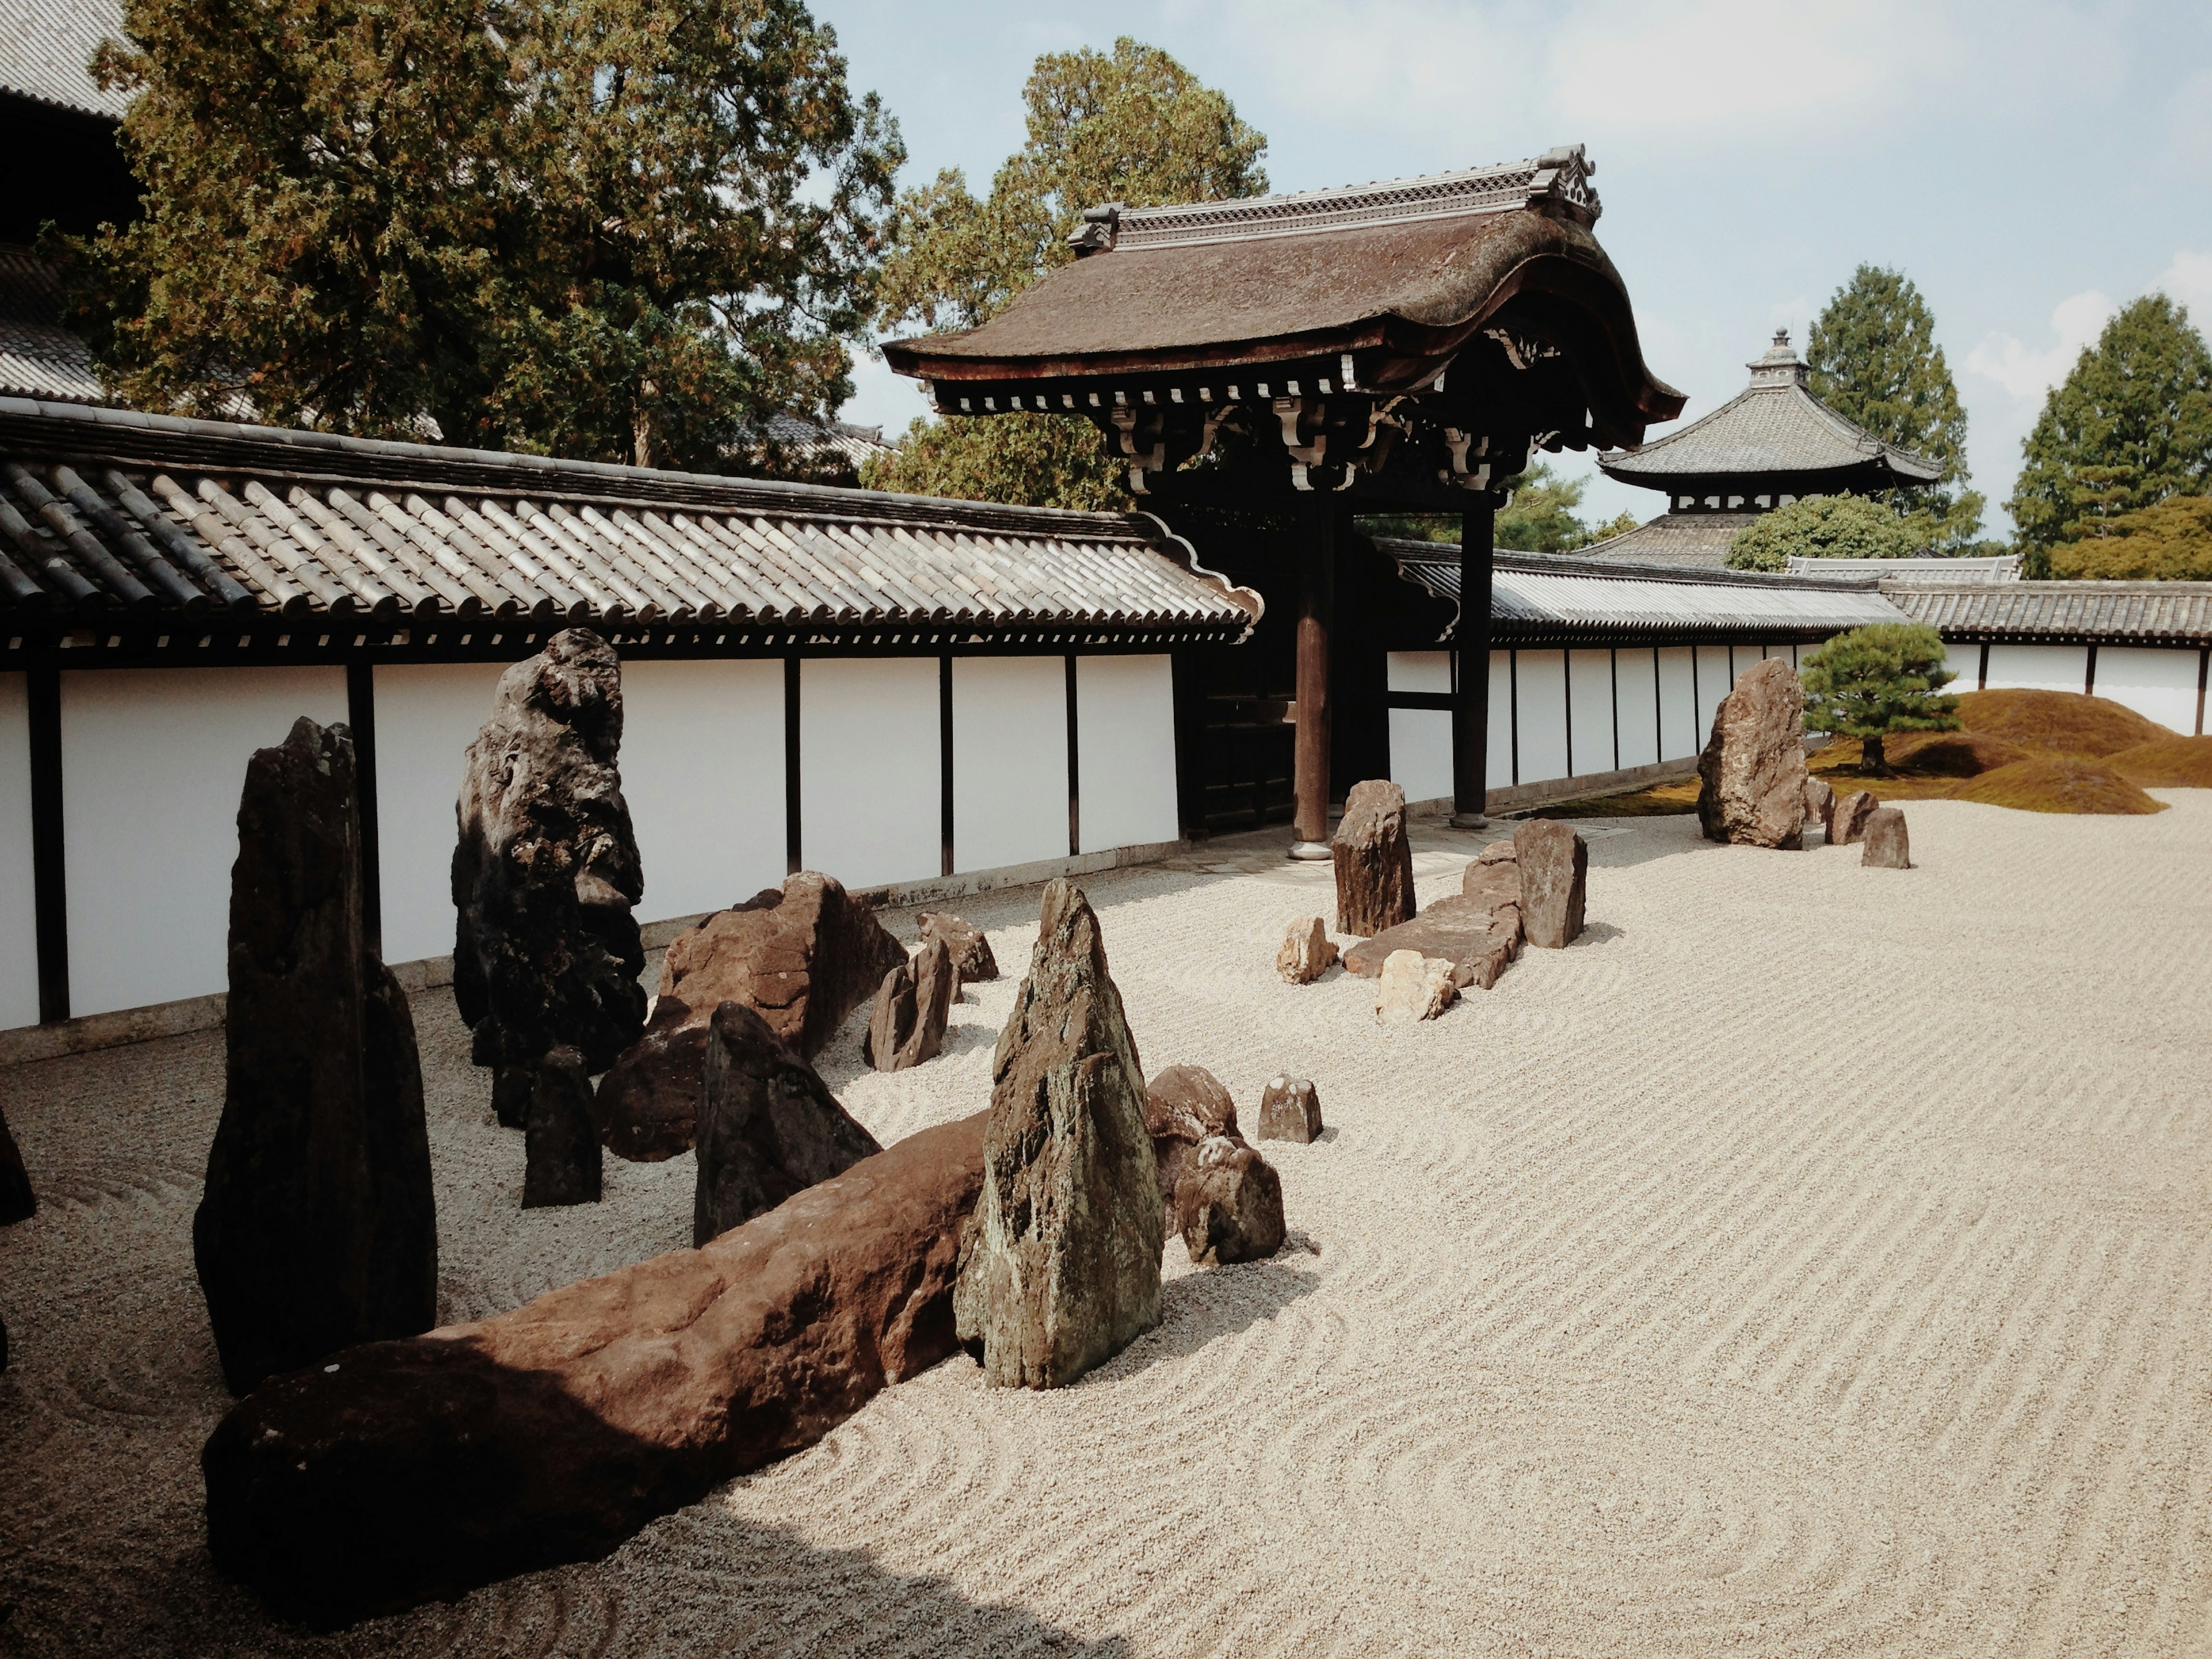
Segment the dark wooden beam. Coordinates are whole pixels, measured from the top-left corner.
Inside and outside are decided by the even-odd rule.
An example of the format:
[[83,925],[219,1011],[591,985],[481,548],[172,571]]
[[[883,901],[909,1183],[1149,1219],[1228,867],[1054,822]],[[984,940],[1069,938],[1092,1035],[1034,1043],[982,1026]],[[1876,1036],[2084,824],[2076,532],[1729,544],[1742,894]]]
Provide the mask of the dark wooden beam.
[[1065,692],[1068,816],[1068,849],[1071,859],[1080,854],[1080,822],[1079,729],[1078,657],[1071,652],[1065,657]]
[[64,854],[65,834],[63,805],[63,755],[58,670],[52,665],[34,665],[27,672],[35,948],[41,1024],[64,1022],[70,1017],[69,950]]
[[953,658],[947,653],[939,658],[939,706],[940,736],[940,801],[941,875],[949,877],[955,872],[954,739]]
[[1453,703],[1454,825],[1463,828],[1486,828],[1489,672],[1495,507],[1486,495],[1462,513],[1460,559],[1460,615],[1456,632],[1458,648]]
[[1202,505],[1259,511],[1297,511],[1304,502],[1328,501],[1358,511],[1401,510],[1452,514],[1466,513],[1474,492],[1418,478],[1375,477],[1356,471],[1350,484],[1342,490],[1303,491],[1294,488],[1287,462],[1278,471],[1186,470],[1147,476],[1147,493],[1137,504]]
[[1297,725],[1294,744],[1292,858],[1318,860],[1330,857],[1328,816],[1331,775],[1329,680],[1330,638],[1333,618],[1337,506],[1330,498],[1308,495],[1297,504],[1297,551],[1300,562],[1300,606],[1296,640]]
[[787,872],[797,873],[802,867],[801,753],[800,718],[801,659],[795,651],[785,656],[784,689],[785,797]]
[[380,923],[380,863],[378,815],[376,725],[372,664],[356,660],[346,665],[348,715],[356,758],[359,854],[363,937],[368,948],[380,957],[382,950]]

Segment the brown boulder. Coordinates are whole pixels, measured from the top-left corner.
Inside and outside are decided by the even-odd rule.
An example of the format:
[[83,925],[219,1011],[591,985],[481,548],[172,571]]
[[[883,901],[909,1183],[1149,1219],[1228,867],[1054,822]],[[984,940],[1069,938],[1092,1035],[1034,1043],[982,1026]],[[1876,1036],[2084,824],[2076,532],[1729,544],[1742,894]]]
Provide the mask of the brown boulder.
[[921,913],[917,922],[920,936],[925,944],[934,939],[942,939],[951,951],[962,985],[996,981],[1000,973],[987,935],[957,915],[949,913]]
[[846,1112],[807,1061],[773,1031],[762,1016],[744,1004],[726,1002],[716,1010],[709,1026],[702,1069],[694,1228],[695,1245],[702,1245],[809,1188],[832,1178],[882,1149],[873,1137]]
[[36,1212],[36,1200],[21,1152],[7,1126],[3,1112],[0,1114],[0,1226],[27,1219]]
[[1206,1068],[1194,1066],[1176,1066],[1164,1069],[1148,1082],[1143,1109],[1146,1127],[1152,1141],[1168,1233],[1181,1231],[1182,1217],[1175,1197],[1186,1159],[1199,1143],[1217,1136],[1240,1137],[1233,1096]]
[[1186,1159],[1176,1189],[1175,1207],[1189,1258],[1196,1265],[1214,1266],[1272,1257],[1284,1242],[1285,1228],[1279,1175],[1256,1151],[1239,1137],[1217,1136],[1200,1142]]
[[1806,811],[1802,686],[1787,660],[1769,658],[1746,670],[1717,708],[1708,742],[1699,759],[1698,812],[1706,838],[1717,842],[1790,849],[1800,848]]
[[1030,967],[997,1044],[981,1194],[963,1240],[955,1310],[960,1339],[980,1355],[990,1384],[1050,1388],[1070,1382],[1158,1323],[1164,1209],[1146,1116],[1143,1073],[1108,965],[1097,918],[1079,889],[1062,878],[1047,884]]
[[697,1086],[708,1020],[722,1001],[737,1001],[759,1012],[776,1034],[810,1058],[827,1045],[852,1010],[870,997],[906,954],[867,906],[852,898],[833,877],[802,871],[742,904],[714,914],[678,936],[668,947],[654,1016],[636,1045],[619,1057],[600,1084],[595,1108],[606,1148],[632,1161],[659,1161],[690,1148],[698,1106]]
[[526,1166],[522,1208],[550,1207],[600,1201],[602,1192],[601,1146],[591,1111],[592,1088],[580,1053],[566,1046],[554,1049],[534,1068],[532,1093],[526,1127]]
[[242,791],[229,915],[225,1097],[193,1225],[194,1261],[227,1381],[234,1393],[359,1342],[423,1331],[435,1320],[436,1229],[419,1059],[405,994],[363,942],[355,756],[348,732],[301,719],[283,744],[252,755]]
[[641,869],[617,766],[623,717],[620,659],[603,640],[585,629],[556,633],[540,654],[513,665],[499,680],[491,716],[469,745],[457,810],[459,834],[452,866],[452,891],[458,915],[453,991],[477,1064],[495,1068],[495,1104],[503,1123],[527,1116],[528,1079],[498,1080],[504,1067],[529,1071],[556,1045],[577,1048],[589,1072],[602,1072],[638,1039],[644,1019],[643,950],[633,908],[642,891]]
[[1804,787],[1805,817],[1807,828],[1817,824],[1820,830],[1825,842],[1829,836],[1836,797],[1834,790],[1826,780],[1813,776],[1808,772]]
[[1347,796],[1344,813],[1332,842],[1337,899],[1337,933],[1370,937],[1411,919],[1416,909],[1410,845],[1406,830],[1404,791],[1394,782],[1373,779],[1353,785]]
[[1316,916],[1297,919],[1289,924],[1275,962],[1278,972],[1285,981],[1293,984],[1310,984],[1318,978],[1338,960],[1339,948],[1328,939],[1323,918]]
[[1408,950],[1444,963],[1451,971],[1455,989],[1471,984],[1487,990],[1520,951],[1522,935],[1519,906],[1510,902],[1495,903],[1495,894],[1480,891],[1441,898],[1409,921],[1353,945],[1343,957],[1347,971],[1362,976],[1378,977],[1392,953]]
[[880,985],[863,1043],[863,1057],[878,1071],[896,1071],[918,1065],[940,1054],[951,1005],[958,999],[960,982],[949,945],[942,937],[927,939],[917,953],[888,972]]
[[1869,821],[1879,805],[1877,798],[1866,790],[1857,790],[1838,799],[1832,811],[1830,842],[1834,845],[1849,845],[1858,842],[1864,836]]
[[1905,814],[1897,807],[1878,807],[1868,815],[1863,829],[1863,866],[1901,869],[1911,869]]
[[1563,948],[1580,935],[1584,925],[1588,851],[1583,839],[1565,823],[1539,818],[1517,826],[1514,836],[1520,880],[1522,927],[1528,945],[1543,948]]
[[1324,1128],[1316,1087],[1308,1079],[1279,1073],[1267,1085],[1262,1094],[1258,1129],[1258,1137],[1310,1145],[1319,1138]]
[[719,1483],[814,1443],[882,1389],[941,1360],[955,1347],[951,1300],[959,1231],[981,1187],[983,1119],[981,1115],[912,1136],[701,1249],[674,1252],[552,1292],[499,1318],[348,1351],[333,1365],[277,1378],[232,1410],[204,1449],[209,1544],[219,1569],[251,1586],[280,1613],[326,1628],[562,1562],[604,1557],[650,1521],[697,1500]]

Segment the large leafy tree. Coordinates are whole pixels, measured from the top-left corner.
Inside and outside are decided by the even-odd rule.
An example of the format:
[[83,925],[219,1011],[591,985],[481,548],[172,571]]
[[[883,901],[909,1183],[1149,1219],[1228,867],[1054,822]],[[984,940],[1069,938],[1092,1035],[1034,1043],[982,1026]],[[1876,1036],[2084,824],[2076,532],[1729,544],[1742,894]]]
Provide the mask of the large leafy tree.
[[1877,776],[1885,770],[1884,739],[1889,732],[1959,729],[1956,697],[1942,693],[1956,675],[1944,665],[1947,650],[1936,629],[1918,623],[1875,623],[1839,634],[1804,659],[1801,674],[1806,694],[1807,727],[1862,739],[1861,774]]
[[2150,507],[2093,522],[2081,539],[2061,543],[2049,550],[2050,574],[2062,579],[2212,580],[2212,495],[2172,495]]
[[1978,532],[1985,499],[1967,487],[1966,418],[1942,348],[1936,343],[1933,315],[1914,283],[1899,272],[1863,264],[1813,323],[1808,344],[1811,389],[1822,401],[1884,441],[1911,450],[1943,465],[1942,478],[1934,488],[1896,492],[1897,509],[1925,516],[1930,532],[1923,540],[1950,547],[1971,542]]
[[[957,169],[900,197],[896,231],[880,280],[881,320],[884,327],[969,328],[988,320],[1038,277],[1074,257],[1066,240],[1085,208],[1115,201],[1130,208],[1263,194],[1265,138],[1238,118],[1230,101],[1160,50],[1123,37],[1109,54],[1089,49],[1040,56],[1024,89],[1028,142],[998,169],[988,198],[978,199]],[[1091,507],[1124,501],[1119,472],[1095,428],[1078,416],[1037,416],[1002,417],[915,421],[896,456],[872,462],[863,476],[873,487],[1036,504]]]
[[1731,568],[1776,572],[1784,571],[1788,556],[1890,559],[1917,556],[1927,549],[1933,527],[1925,517],[1901,517],[1886,504],[1860,495],[1805,497],[1758,516],[1733,538],[1725,563]]
[[369,435],[417,435],[432,422],[446,441],[719,471],[788,465],[769,435],[777,413],[827,417],[850,390],[846,342],[862,336],[872,302],[872,275],[902,148],[878,101],[852,96],[833,33],[791,0],[126,0],[126,40],[104,46],[95,68],[106,83],[137,89],[123,137],[147,191],[142,220],[56,249],[70,267],[82,325],[114,393],[139,406],[198,413],[232,412]]
[[2151,294],[2126,307],[2106,325],[2094,347],[2085,349],[2063,382],[2051,391],[2038,422],[2023,444],[2025,464],[2008,507],[2017,527],[2029,574],[2048,574],[2051,551],[2058,544],[2084,536],[2099,521],[2138,512],[2175,495],[2203,495],[2212,483],[2212,356],[2185,308],[2161,294]]

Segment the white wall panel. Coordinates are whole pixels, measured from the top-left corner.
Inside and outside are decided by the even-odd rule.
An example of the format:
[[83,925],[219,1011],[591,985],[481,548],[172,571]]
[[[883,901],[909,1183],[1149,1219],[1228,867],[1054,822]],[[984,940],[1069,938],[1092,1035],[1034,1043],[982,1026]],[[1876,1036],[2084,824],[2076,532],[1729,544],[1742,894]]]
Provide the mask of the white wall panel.
[[1453,795],[1452,715],[1448,710],[1392,708],[1388,711],[1391,779],[1402,788],[1409,803],[1445,798]]
[[1449,695],[1452,690],[1451,653],[1444,651],[1391,652],[1386,653],[1386,684],[1389,691]]
[[1082,852],[1174,841],[1179,836],[1176,782],[1172,667],[1170,657],[1158,655],[1081,657],[1078,662],[1079,829]]
[[941,872],[941,780],[937,659],[808,659],[802,661],[800,701],[801,859],[805,867],[832,875],[850,889],[933,878]]
[[1710,735],[1718,706],[1732,689],[1733,678],[1727,647],[1696,647],[1695,672],[1697,709],[1694,723],[1697,740],[1692,752],[1700,752]]
[[1988,689],[2037,689],[2083,692],[2087,680],[2087,647],[1996,644],[1990,646]]
[[1057,657],[957,658],[953,660],[954,852],[957,870],[971,871],[1065,857],[1069,852],[1065,659]]
[[1603,649],[1573,650],[1569,665],[1568,681],[1571,714],[1571,773],[1577,776],[1615,769],[1612,652]]
[[455,941],[455,915],[451,896],[451,863],[458,836],[456,808],[467,747],[491,713],[494,694],[506,664],[380,664],[373,671],[376,725],[379,862],[383,956],[393,963],[452,954]]
[[1661,737],[1663,759],[1675,759],[1700,754],[1705,735],[1698,730],[1692,649],[1687,647],[1658,647]]
[[26,677],[21,673],[0,673],[0,1029],[36,1024],[39,1013]]
[[728,907],[783,880],[787,872],[783,663],[775,660],[648,660],[623,665],[624,728],[619,766],[639,847],[644,884],[637,915],[641,921],[662,921]]
[[1615,653],[1615,690],[1620,765],[1626,769],[1655,763],[1661,758],[1655,651],[1648,647],[1623,648]]
[[225,989],[230,873],[238,852],[236,817],[247,762],[253,750],[280,744],[302,714],[327,725],[348,717],[343,670],[335,667],[73,671],[60,677],[71,1013],[80,1016],[206,994]]
[[1509,787],[1513,781],[1513,730],[1512,679],[1509,652],[1499,650],[1490,653],[1490,683],[1488,698],[1488,730],[1486,760],[1486,790]]
[[1982,648],[1981,644],[1953,641],[1946,644],[1945,665],[1957,676],[1944,690],[1948,695],[1971,694],[1979,689],[1980,659]]
[[2094,688],[2095,695],[2121,703],[2183,735],[2195,734],[2200,661],[2198,651],[2106,647],[2099,649]]
[[1518,741],[1517,782],[1523,785],[1569,776],[1566,735],[1565,674],[1563,651],[1523,651],[1517,653],[1517,690],[1516,706]]

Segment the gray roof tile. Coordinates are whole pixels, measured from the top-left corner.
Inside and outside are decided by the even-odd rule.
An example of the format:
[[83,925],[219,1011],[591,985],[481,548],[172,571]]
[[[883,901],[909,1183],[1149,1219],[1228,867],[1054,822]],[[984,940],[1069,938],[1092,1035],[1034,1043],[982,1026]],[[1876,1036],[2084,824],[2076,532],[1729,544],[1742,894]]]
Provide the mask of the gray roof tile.
[[2026,640],[2062,638],[2136,641],[2163,645],[2212,645],[2212,582],[2028,581],[1954,584],[1930,580],[1915,573],[1911,577],[1886,578],[1881,590],[1909,618],[1934,626],[1947,636],[1983,636]]
[[130,101],[124,94],[102,91],[92,80],[88,64],[103,38],[124,36],[125,24],[120,0],[0,0],[0,88],[67,108],[118,118]]

